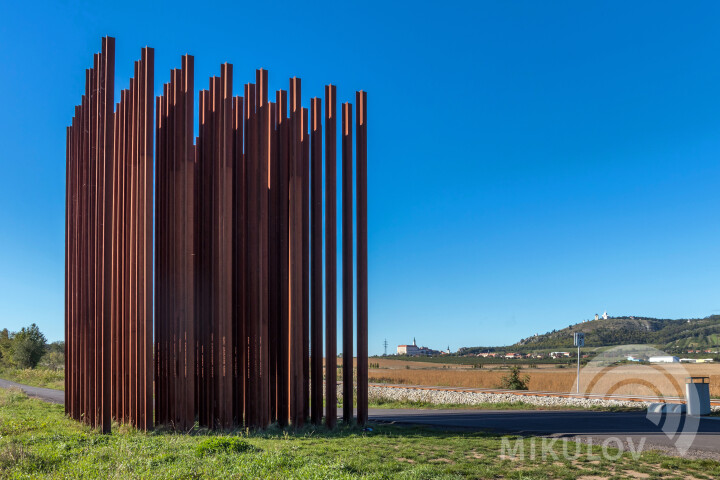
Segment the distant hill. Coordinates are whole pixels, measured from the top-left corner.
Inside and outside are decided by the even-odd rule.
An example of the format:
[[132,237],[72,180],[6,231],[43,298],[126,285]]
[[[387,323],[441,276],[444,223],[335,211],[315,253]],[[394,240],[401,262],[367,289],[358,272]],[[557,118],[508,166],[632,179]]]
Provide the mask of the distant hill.
[[[720,315],[714,315],[699,319],[682,319],[676,320],[631,316],[611,317],[606,320],[601,319],[582,322],[560,330],[554,330],[547,333],[526,338],[506,348],[513,350],[526,351],[561,348],[566,349],[573,345],[573,336],[576,331],[585,333],[585,343],[587,347],[599,347],[630,344],[650,344],[666,351],[695,348],[720,348]],[[458,354],[476,353],[489,350],[487,347],[466,347],[459,350]]]

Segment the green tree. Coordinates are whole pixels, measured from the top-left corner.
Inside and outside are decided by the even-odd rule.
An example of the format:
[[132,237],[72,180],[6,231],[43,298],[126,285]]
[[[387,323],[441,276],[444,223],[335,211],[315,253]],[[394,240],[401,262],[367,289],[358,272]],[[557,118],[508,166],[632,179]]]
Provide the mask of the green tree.
[[11,351],[12,341],[10,337],[10,334],[7,328],[3,328],[5,329],[0,330],[0,365],[8,365],[11,361],[11,357],[12,353]]
[[46,338],[40,331],[37,325],[33,323],[30,327],[23,327],[20,332],[17,332],[12,339],[12,358],[14,363],[20,368],[34,368],[45,353],[46,342]]
[[505,389],[516,390],[528,390],[528,385],[530,378],[528,375],[521,376],[520,374],[521,368],[516,365],[511,367],[509,374],[503,377],[501,381],[501,388]]

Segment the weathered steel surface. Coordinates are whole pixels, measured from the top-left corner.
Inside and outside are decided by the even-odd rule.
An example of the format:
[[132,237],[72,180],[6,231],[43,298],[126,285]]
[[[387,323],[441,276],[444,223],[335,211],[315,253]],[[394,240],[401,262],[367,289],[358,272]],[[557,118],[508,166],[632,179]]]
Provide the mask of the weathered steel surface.
[[[144,48],[128,86],[114,104],[114,39],[107,36],[86,75],[86,89],[66,134],[65,313],[66,359],[66,414],[108,432],[112,419],[147,430],[162,424],[189,431],[195,423],[220,430],[242,425],[261,429],[276,421],[281,425],[320,424],[323,414],[323,381],[325,377],[326,425],[336,425],[337,248],[336,87],[325,87],[324,140],[321,99],[312,98],[309,110],[302,107],[300,79],[291,78],[289,93],[277,90],[274,103],[268,101],[268,71],[256,70],[255,82],[244,85],[244,96],[233,96],[233,65],[225,64],[199,95],[199,135],[194,138],[194,57],[186,55],[154,99],[154,49]],[[351,104],[342,104],[343,337],[344,421],[353,420],[353,157]],[[358,422],[367,421],[367,273],[366,96],[358,91],[356,119],[358,402]],[[323,154],[325,158],[325,220],[323,224]],[[325,339],[323,343],[323,305],[325,313]]]
[[357,267],[357,343],[357,420],[360,425],[365,425],[368,417],[368,332],[367,328],[368,314],[368,276],[367,253],[367,96],[365,91],[358,91],[356,95],[356,177]]
[[327,426],[331,428],[335,427],[337,418],[337,264],[336,196],[337,194],[336,155],[336,87],[328,84],[325,88],[325,243],[325,314],[326,320],[325,339],[326,343],[325,354],[325,380],[327,388],[325,397],[326,409],[325,413]]
[[352,148],[352,105],[345,102],[342,106],[342,242],[342,266],[343,330],[343,418],[344,422],[351,422],[353,415],[353,206],[352,165],[353,161]]
[[319,98],[312,98],[311,103],[311,167],[311,257],[312,261],[311,276],[312,307],[311,320],[311,335],[310,342],[313,347],[311,351],[311,420],[313,424],[321,424],[323,409],[323,397],[322,393],[323,379],[323,324],[322,315],[323,309],[322,232],[322,117],[321,102]]

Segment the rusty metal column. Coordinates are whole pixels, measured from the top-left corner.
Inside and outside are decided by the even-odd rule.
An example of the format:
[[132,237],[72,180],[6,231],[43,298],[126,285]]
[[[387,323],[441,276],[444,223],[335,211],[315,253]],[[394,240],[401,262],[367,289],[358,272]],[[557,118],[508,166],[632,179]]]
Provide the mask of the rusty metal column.
[[309,178],[309,151],[310,141],[308,133],[309,121],[308,109],[302,107],[302,123],[301,134],[302,156],[302,302],[303,336],[303,414],[305,421],[309,420],[310,414],[310,290],[310,267],[309,250],[310,246],[309,209],[309,197],[310,193]]
[[343,306],[343,420],[347,423],[351,423],[353,416],[353,262],[353,206],[352,165],[353,161],[352,148],[352,105],[345,102],[342,106],[342,220]]
[[90,152],[89,159],[90,182],[89,187],[89,206],[90,248],[88,252],[90,269],[88,276],[90,281],[88,294],[90,301],[90,329],[89,342],[90,348],[89,357],[91,369],[90,374],[90,405],[88,423],[96,429],[99,425],[101,385],[102,380],[100,376],[102,365],[100,337],[102,328],[98,305],[100,301],[101,278],[98,272],[98,252],[99,248],[98,219],[98,176],[99,164],[97,148],[98,113],[98,82],[100,63],[99,54],[95,54],[94,59],[94,67],[92,71],[90,96],[89,141]]
[[290,420],[294,427],[298,427],[304,425],[303,380],[303,341],[302,288],[303,284],[302,273],[302,252],[303,248],[302,225],[302,159],[303,155],[301,139],[302,119],[302,108],[300,103],[301,89],[301,80],[293,77],[290,81],[290,106],[291,110],[290,119],[291,126],[290,153],[290,206],[289,210],[290,266]]
[[279,326],[278,351],[278,422],[281,427],[288,425],[289,413],[289,363],[290,309],[289,284],[290,280],[289,257],[289,191],[290,171],[288,142],[289,138],[289,124],[287,114],[287,92],[279,89],[276,93],[276,117],[278,132],[278,185],[279,189],[278,198],[279,207],[278,211],[279,239]]
[[268,365],[269,383],[269,423],[277,421],[278,401],[278,379],[277,375],[278,361],[280,306],[280,284],[279,207],[278,135],[277,128],[277,110],[274,102],[268,102],[268,139],[269,157],[268,186],[269,190],[268,209],[268,337],[269,361]]
[[367,227],[367,93],[359,90],[356,94],[356,165],[357,251],[357,360],[357,420],[360,425],[366,425],[368,417],[368,292]]
[[156,101],[156,147],[155,202],[156,215],[155,234],[155,349],[155,406],[154,410],[155,416],[155,424],[159,425],[165,422],[164,398],[166,394],[164,386],[164,369],[166,352],[164,342],[164,296],[165,290],[164,286],[165,250],[164,246],[165,230],[165,178],[166,174],[164,156],[164,124],[165,120],[164,111],[165,96],[157,96]]
[[143,352],[143,378],[144,382],[143,393],[143,422],[139,427],[146,430],[152,429],[153,425],[153,306],[153,177],[154,164],[153,157],[154,57],[154,49],[146,47],[142,52],[143,76],[141,80],[143,84],[143,130],[140,134],[143,151],[141,155],[141,167],[144,171],[143,185],[141,187],[144,191],[144,203],[142,241],[144,247],[143,279],[143,303],[140,307],[143,311],[143,336],[142,340]]
[[257,180],[258,184],[259,202],[260,266],[261,309],[259,338],[260,354],[260,427],[265,428],[270,422],[269,394],[270,390],[269,379],[269,311],[268,306],[269,288],[269,260],[268,256],[269,239],[268,235],[269,231],[269,190],[270,146],[270,109],[268,105],[268,71],[260,68],[256,73],[256,83],[257,87],[256,104],[258,132],[259,176]]
[[186,409],[182,412],[181,428],[187,429],[192,428],[195,422],[195,374],[196,370],[195,361],[195,314],[196,304],[195,271],[196,246],[194,241],[196,225],[195,206],[195,154],[193,142],[194,134],[194,57],[186,54],[182,59],[181,72],[182,80],[183,112],[176,112],[182,116],[183,136],[183,147],[181,160],[183,199],[183,230],[181,234],[184,238],[185,249],[182,253],[183,277],[182,285],[184,309],[182,321],[183,361],[184,366],[183,377],[183,395]]
[[236,96],[233,107],[234,125],[234,147],[233,194],[233,315],[233,343],[235,352],[234,393],[234,417],[237,425],[242,425],[245,417],[245,378],[247,349],[246,348],[245,302],[246,297],[245,290],[246,260],[245,256],[246,240],[245,179],[244,130],[244,97]]
[[337,253],[336,190],[337,186],[336,163],[336,87],[328,84],[325,88],[325,258],[325,316],[326,328],[325,335],[326,347],[325,351],[326,417],[326,423],[329,428],[335,428],[337,416]]
[[246,425],[252,427],[259,427],[261,420],[261,390],[260,361],[261,356],[259,340],[261,329],[262,302],[261,239],[260,233],[261,223],[259,215],[260,191],[260,170],[258,150],[258,114],[256,110],[256,84],[246,84],[245,91],[246,152],[247,244],[245,255],[247,260],[246,298],[247,302],[246,317],[247,321],[248,355],[246,399]]
[[319,98],[312,98],[311,103],[311,129],[312,133],[311,142],[311,207],[312,211],[311,222],[311,259],[312,263],[311,274],[312,310],[311,325],[311,419],[313,424],[320,424],[322,420],[323,406],[323,306],[322,235],[322,117],[321,102]]
[[225,63],[222,68],[221,77],[222,91],[221,114],[219,121],[221,126],[219,150],[219,172],[217,187],[219,191],[219,218],[220,222],[218,244],[220,250],[217,257],[220,279],[218,298],[220,303],[221,325],[221,336],[218,340],[220,359],[221,386],[218,401],[222,405],[220,419],[220,423],[223,428],[230,428],[232,424],[232,392],[233,388],[230,349],[230,341],[232,337],[232,226],[232,184],[233,174],[232,141],[233,137],[232,126],[232,65]]
[[103,203],[99,209],[102,213],[102,317],[101,321],[102,335],[102,354],[101,361],[102,365],[101,420],[101,428],[104,433],[109,433],[111,429],[111,369],[111,354],[112,280],[113,276],[112,265],[112,213],[113,199],[112,195],[113,173],[113,142],[114,76],[115,54],[115,39],[111,37],[106,37],[103,42],[101,87],[98,112],[102,115],[98,120],[102,133],[98,143],[101,149],[101,156],[98,160],[102,163],[102,196],[98,199]]

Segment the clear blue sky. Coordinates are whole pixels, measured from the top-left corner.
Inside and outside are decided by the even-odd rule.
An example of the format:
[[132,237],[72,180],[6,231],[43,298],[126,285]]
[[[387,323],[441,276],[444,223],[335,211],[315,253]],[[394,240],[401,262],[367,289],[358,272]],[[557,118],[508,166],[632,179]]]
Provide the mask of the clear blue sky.
[[156,48],[156,93],[185,52],[196,55],[196,87],[204,86],[223,61],[235,64],[235,89],[254,78],[254,68],[270,69],[270,89],[285,88],[291,75],[303,78],[303,104],[330,82],[337,84],[340,101],[354,101],[354,90],[368,90],[370,353],[381,353],[385,337],[393,348],[412,339],[434,348],[504,344],[535,333],[563,327],[602,312],[674,318],[703,316],[720,312],[720,68],[720,5],[714,2],[436,2],[338,2],[320,3],[228,2],[176,2],[146,8],[143,2],[6,2],[0,22],[0,145],[0,326],[14,330],[35,321],[52,341],[63,336],[63,257],[65,128],[83,91],[84,73],[105,34],[117,37],[117,89],[125,87],[143,45]]

